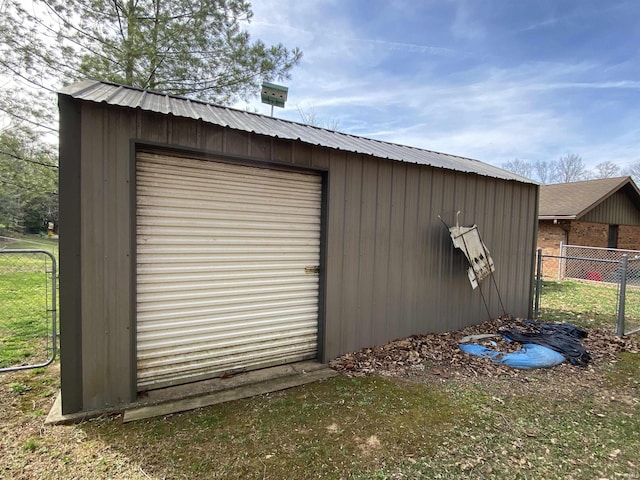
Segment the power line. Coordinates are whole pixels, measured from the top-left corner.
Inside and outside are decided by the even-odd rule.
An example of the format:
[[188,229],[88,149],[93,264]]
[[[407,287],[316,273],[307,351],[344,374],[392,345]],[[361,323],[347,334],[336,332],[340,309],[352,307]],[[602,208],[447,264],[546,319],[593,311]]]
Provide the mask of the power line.
[[10,110],[0,107],[0,111],[4,112],[8,115],[16,118],[20,120],[25,121],[41,128],[43,128],[51,131],[52,132],[57,133],[58,131],[56,128],[48,126],[21,116]]
[[27,162],[34,164],[40,165],[45,167],[58,169],[59,167],[56,165],[49,164],[42,162],[21,157],[16,155],[12,153],[1,150],[0,149],[0,154],[8,156],[13,158],[19,160]]
[[[21,189],[21,190],[25,188],[25,185],[16,183],[2,178],[0,178],[0,184],[9,185]],[[45,192],[41,192],[45,194],[57,196],[59,192],[51,192],[47,191]]]

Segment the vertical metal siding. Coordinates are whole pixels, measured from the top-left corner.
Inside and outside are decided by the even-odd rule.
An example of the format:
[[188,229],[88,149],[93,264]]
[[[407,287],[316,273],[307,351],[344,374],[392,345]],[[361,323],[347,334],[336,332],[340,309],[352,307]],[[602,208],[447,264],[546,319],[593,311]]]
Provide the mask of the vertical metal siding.
[[483,282],[483,289],[489,309],[487,313],[480,292],[469,287],[464,256],[454,249],[447,231],[437,215],[450,224],[455,223],[457,210],[461,210],[460,224],[478,224],[482,236],[496,262],[496,282],[507,313],[519,316],[527,315],[533,276],[531,259],[534,252],[536,186],[438,169],[377,159],[334,154],[330,166],[329,231],[327,253],[327,359],[339,354],[417,333],[455,330],[503,314],[498,293],[491,280]]
[[333,212],[341,216],[343,232],[342,245],[335,249],[330,246],[329,254],[342,255],[340,284],[344,292],[341,296],[341,307],[340,317],[344,323],[338,327],[344,329],[344,340],[350,342],[361,338],[363,329],[368,327],[370,320],[362,318],[360,307],[362,301],[370,301],[370,298],[362,298],[358,297],[360,263],[364,260],[359,250],[362,231],[360,223],[362,206],[361,201],[363,160],[356,155],[347,155],[344,186],[345,190],[344,204],[341,211],[334,208]]
[[329,178],[327,203],[328,207],[327,252],[326,261],[326,297],[325,336],[324,343],[327,359],[335,357],[342,349],[345,324],[341,321],[344,289],[342,282],[343,265],[345,257],[343,253],[343,240],[345,227],[344,216],[344,210],[347,192],[346,181],[346,162],[344,158],[346,154],[342,152],[332,151],[329,155]]
[[[73,152],[61,151],[61,164],[66,164],[66,171],[61,173],[61,183],[72,189],[65,188],[66,196],[66,218],[61,246],[66,256],[62,262],[71,268],[62,269],[71,277],[63,281],[61,301],[67,320],[65,333],[61,333],[67,354],[63,355],[67,360],[62,372],[64,413],[94,410],[135,401],[136,394],[130,374],[135,369],[135,356],[131,354],[132,337],[131,320],[132,316],[131,291],[135,286],[131,281],[131,235],[130,213],[132,196],[130,185],[130,138],[135,138],[137,129],[136,114],[120,109],[106,110],[103,105],[85,103],[76,106],[78,118],[73,130],[65,133],[64,142],[73,144]],[[67,124],[67,107],[61,99],[61,125]],[[65,297],[64,292],[72,292]]]
[[640,213],[625,191],[622,190],[617,192],[585,215],[579,219],[582,221],[598,223],[624,225],[640,225]]
[[[111,256],[109,241],[110,230],[105,229],[105,224],[111,226],[109,217],[105,218],[105,209],[112,206],[103,200],[108,197],[109,182],[107,165],[104,161],[104,143],[100,141],[82,143],[81,150],[82,160],[80,176],[82,186],[80,216],[82,226],[81,239],[81,277],[84,287],[82,293],[86,300],[82,307],[82,316],[89,320],[82,330],[82,368],[90,368],[94,374],[83,376],[83,399],[95,397],[96,403],[104,404],[112,400],[111,393],[105,386],[114,378],[110,375],[109,355],[112,351],[111,337],[113,334],[113,325],[107,324],[101,327],[98,323],[104,316],[109,289],[106,282],[104,258]],[[85,122],[95,125],[99,133],[107,127],[107,118],[99,109],[89,109],[83,113],[83,129]],[[100,336],[94,334],[96,330],[102,332]],[[65,270],[62,266],[61,273]]]
[[318,308],[318,275],[307,268],[319,266],[320,239],[321,177],[317,175],[273,170],[217,162],[140,153],[137,158],[137,389],[143,390],[220,374],[224,372],[315,358],[317,350]]
[[375,229],[374,259],[372,280],[373,284],[371,294],[373,298],[372,305],[372,328],[371,345],[377,344],[380,333],[388,330],[388,319],[387,315],[388,303],[388,295],[383,293],[389,289],[389,274],[390,234],[392,195],[392,166],[391,162],[379,161],[378,166]]

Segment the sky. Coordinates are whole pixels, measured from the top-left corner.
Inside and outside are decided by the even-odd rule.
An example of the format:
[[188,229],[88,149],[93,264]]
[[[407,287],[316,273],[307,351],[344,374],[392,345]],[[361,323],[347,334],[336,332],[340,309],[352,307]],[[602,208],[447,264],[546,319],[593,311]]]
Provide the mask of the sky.
[[[288,80],[279,83],[289,88],[285,109],[276,108],[273,116],[301,122],[299,109],[312,114],[325,126],[338,124],[338,130],[347,133],[476,159],[499,166],[515,159],[532,162],[555,160],[569,153],[580,155],[588,168],[609,160],[623,167],[640,161],[640,0],[253,0],[253,19],[246,27],[254,39],[300,48],[305,55]],[[254,102],[235,105],[270,115],[270,106]]]

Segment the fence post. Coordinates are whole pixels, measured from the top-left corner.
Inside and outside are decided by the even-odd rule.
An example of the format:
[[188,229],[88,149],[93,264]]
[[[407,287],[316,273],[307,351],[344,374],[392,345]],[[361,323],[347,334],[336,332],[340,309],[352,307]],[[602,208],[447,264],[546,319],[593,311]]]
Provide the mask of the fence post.
[[535,300],[534,309],[534,318],[537,319],[539,318],[539,307],[542,283],[541,279],[542,267],[542,250],[540,247],[537,251],[537,259],[536,282]]
[[563,253],[564,245],[563,241],[561,241],[560,244],[559,254],[561,258],[558,259],[558,269],[557,280],[560,281],[562,280],[562,267],[564,260],[563,256],[566,255]]
[[623,254],[620,266],[620,284],[618,312],[616,335],[620,337],[624,335],[625,323],[625,313],[626,287],[628,260],[628,254]]
[[52,361],[55,359],[58,352],[58,346],[57,309],[57,274],[57,264],[55,256],[49,253],[49,257],[52,263],[51,266],[51,292],[52,296],[51,303],[51,326],[53,335],[52,336]]

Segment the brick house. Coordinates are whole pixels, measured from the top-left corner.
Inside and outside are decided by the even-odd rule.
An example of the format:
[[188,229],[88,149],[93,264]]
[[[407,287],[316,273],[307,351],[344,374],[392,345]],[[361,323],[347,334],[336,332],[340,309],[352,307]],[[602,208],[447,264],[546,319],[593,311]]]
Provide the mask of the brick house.
[[[640,250],[640,191],[630,176],[548,185],[541,185],[540,190],[538,221],[537,246],[542,249],[544,255],[558,255],[562,244],[634,250]],[[557,260],[545,259],[543,271],[543,276],[555,276],[558,266]]]

